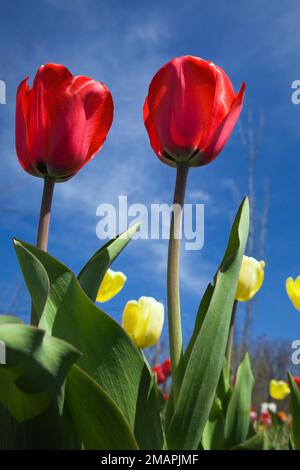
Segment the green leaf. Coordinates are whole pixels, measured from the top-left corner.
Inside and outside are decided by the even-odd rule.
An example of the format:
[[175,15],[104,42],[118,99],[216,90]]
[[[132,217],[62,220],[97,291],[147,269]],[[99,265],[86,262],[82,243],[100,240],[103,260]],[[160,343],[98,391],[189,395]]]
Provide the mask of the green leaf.
[[192,347],[185,371],[177,403],[167,431],[167,441],[170,449],[197,449],[201,439],[204,427],[209,416],[215,395],[223,364],[232,309],[236,291],[236,286],[247,239],[249,227],[249,208],[248,199],[245,199],[240,207],[233,226],[225,256],[215,277],[214,290],[204,319],[199,332]]
[[254,378],[252,373],[248,354],[247,354],[238,369],[236,383],[234,387],[232,395],[230,399],[226,415],[225,426],[225,446],[228,448],[234,447],[243,442],[247,439],[250,421],[250,416],[252,397],[252,392],[254,384]]
[[229,401],[231,396],[232,391],[228,381],[227,372],[227,362],[224,358],[224,364],[217,388],[214,403],[209,415],[209,418],[204,428],[202,440],[203,447],[208,450],[220,450],[224,448],[224,438],[225,418]]
[[31,288],[34,278],[24,277],[29,290],[33,294],[32,299],[35,310],[40,318],[40,326],[50,334],[63,339],[78,348],[83,354],[77,364],[86,372],[110,395],[126,418],[140,448],[145,449],[160,449],[163,441],[161,422],[156,399],[155,386],[147,364],[142,356],[120,325],[98,308],[88,297],[80,286],[76,276],[65,266],[48,254],[26,243],[15,241],[15,247],[21,264],[33,263],[30,258],[36,258],[42,266],[48,278],[50,287],[46,303],[42,311],[38,311],[38,307],[42,305],[38,297],[39,293]]
[[107,270],[113,262],[127,245],[139,228],[141,224],[137,223],[114,239],[108,242],[95,253],[86,264],[78,275],[78,279],[83,289],[93,302],[96,300],[99,287]]
[[192,350],[194,345],[202,326],[208,310],[214,291],[214,287],[210,284],[209,284],[204,294],[200,303],[193,332],[189,343],[184,355],[185,364],[187,364]]
[[66,397],[71,414],[86,450],[134,450],[139,448],[125,418],[114,402],[104,390],[88,375],[78,367],[74,366],[71,370],[68,377],[66,388]]
[[35,257],[28,257],[27,253],[23,250],[19,248],[18,241],[14,239],[13,241],[20,265],[24,279],[31,279],[30,285],[28,285],[28,289],[31,297],[35,299],[34,306],[35,312],[34,312],[38,319],[40,319],[41,314],[44,308],[49,294],[50,286],[49,279],[45,270],[41,262]]
[[19,422],[12,416],[4,406],[0,405],[0,450],[44,450],[48,449],[55,450],[65,450],[69,448],[64,439],[62,429],[61,414],[56,401],[54,400],[47,409],[37,416],[27,421]]
[[237,446],[236,446],[231,450],[267,450],[268,448],[267,441],[264,432],[262,432],[253,436],[249,439],[245,441]]
[[292,444],[295,450],[300,450],[300,391],[291,374],[289,374],[289,383],[291,391],[291,403],[292,425],[291,438]]
[[17,421],[26,421],[42,413],[60,393],[67,374],[71,366],[79,356],[78,351],[72,346],[59,339],[47,335],[42,330],[26,325],[8,323],[0,325],[0,340],[5,343],[6,355],[6,364],[0,367],[0,401]]
[[223,448],[224,434],[224,429],[225,421],[221,402],[219,399],[215,399],[213,406],[210,413],[209,418],[204,428],[202,439],[202,445],[205,450],[220,450]]

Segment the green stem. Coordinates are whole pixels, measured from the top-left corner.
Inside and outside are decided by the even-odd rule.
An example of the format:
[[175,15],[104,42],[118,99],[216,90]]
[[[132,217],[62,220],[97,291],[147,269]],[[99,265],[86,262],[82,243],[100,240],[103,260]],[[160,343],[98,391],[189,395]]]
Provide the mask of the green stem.
[[167,282],[168,306],[169,339],[170,347],[170,352],[172,368],[173,392],[174,401],[177,399],[183,375],[183,352],[180,307],[179,273],[180,253],[180,244],[182,233],[182,218],[188,168],[185,164],[178,164],[177,169],[176,180],[173,203],[173,208],[170,229],[170,233],[168,257]]
[[[55,181],[48,178],[44,178],[44,183],[43,192],[40,211],[39,221],[37,235],[37,240],[36,244],[38,248],[44,251],[47,251],[48,243],[49,228],[50,222],[52,201]],[[31,310],[31,319],[30,321],[31,325],[37,325],[38,321],[32,305]]]
[[237,309],[238,302],[239,301],[235,300],[233,306],[230,324],[229,333],[226,351],[227,369],[227,375],[229,381],[230,379],[231,370],[232,352],[234,335],[234,331],[235,321]]

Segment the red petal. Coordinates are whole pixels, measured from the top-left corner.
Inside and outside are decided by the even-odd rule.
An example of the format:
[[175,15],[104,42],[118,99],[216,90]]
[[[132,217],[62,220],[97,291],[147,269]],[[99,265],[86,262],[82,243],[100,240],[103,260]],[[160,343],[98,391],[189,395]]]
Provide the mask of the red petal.
[[162,159],[163,151],[159,138],[149,112],[148,103],[148,98],[147,96],[144,103],[143,112],[143,117],[145,125],[146,128],[149,136],[150,142],[151,145],[154,151],[160,159]]
[[63,175],[66,172],[74,174],[97,152],[103,143],[106,137],[111,125],[113,117],[113,104],[111,94],[105,85],[83,76],[77,76],[68,81],[60,87],[57,100],[54,96],[48,106],[49,112],[49,138],[48,161],[48,168],[51,173]]
[[228,114],[219,125],[209,140],[203,148],[201,144],[201,156],[202,164],[208,163],[214,159],[220,152],[223,148],[230,136],[236,123],[239,116],[242,108],[245,89],[245,84],[243,83],[239,92]]
[[208,142],[217,128],[221,123],[230,110],[235,100],[235,93],[231,82],[229,78],[225,72],[218,66],[214,66],[216,73],[216,84],[214,101],[213,108],[211,116],[209,125],[199,144],[199,148],[205,147],[205,142]]
[[205,132],[210,121],[214,102],[216,83],[216,71],[214,65],[201,59],[189,56],[185,56],[173,60],[161,68],[153,78],[149,87],[148,100],[149,111],[161,145],[167,153],[175,157],[189,157],[197,148],[204,132]]
[[15,132],[16,150],[19,161],[21,165],[25,170],[31,174],[38,176],[38,174],[35,169],[31,162],[29,149],[28,146],[28,125],[27,127],[28,110],[30,99],[30,89],[27,82],[29,78],[25,78],[20,84],[17,91],[16,100]]
[[36,74],[31,92],[31,99],[28,111],[28,142],[33,164],[39,168],[47,165],[48,147],[48,130],[49,124],[48,120],[49,106],[54,95],[56,100],[60,98],[57,95],[58,89],[62,83],[66,83],[72,76],[68,69],[62,65],[54,64],[48,64],[39,68]]

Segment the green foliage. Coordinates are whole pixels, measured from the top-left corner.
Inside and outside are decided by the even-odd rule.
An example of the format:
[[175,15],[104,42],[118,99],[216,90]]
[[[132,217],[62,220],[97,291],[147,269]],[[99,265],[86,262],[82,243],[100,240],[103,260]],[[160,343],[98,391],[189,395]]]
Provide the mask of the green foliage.
[[[6,433],[0,432],[0,448],[106,449],[115,450],[156,449],[267,449],[267,440],[264,433],[249,434],[249,419],[253,381],[248,355],[239,367],[235,387],[229,385],[224,358],[230,320],[241,262],[247,239],[249,223],[248,199],[242,203],[234,222],[225,255],[213,283],[209,285],[200,304],[193,334],[184,356],[185,371],[177,402],[173,404],[172,393],[167,408],[145,357],[136,347],[121,326],[94,304],[100,283],[107,269],[125,247],[139,227],[134,225],[126,234],[111,241],[95,253],[81,271],[77,278],[69,268],[48,254],[27,243],[15,240],[14,245],[39,323],[38,328],[24,325],[15,317],[0,316],[0,339],[7,344],[7,365],[0,368],[0,421],[6,425]],[[293,431],[293,444],[297,449],[297,430]],[[296,389],[293,405],[298,413]]]
[[292,430],[291,437],[292,447],[296,450],[300,450],[300,391],[297,386],[292,375],[289,374],[289,383],[291,391],[291,402],[292,424]]
[[109,241],[92,256],[79,273],[78,278],[81,286],[92,301],[95,301],[98,293],[99,286],[107,270],[113,261],[118,257],[121,252],[127,245],[139,228],[141,224],[137,223],[131,227],[128,231],[124,232],[114,239]]
[[238,276],[247,241],[249,226],[249,206],[247,198],[242,204],[235,219],[224,258],[216,275],[213,290],[210,294],[209,306],[205,301],[205,319],[196,322],[197,335],[193,335],[193,340],[178,398],[167,431],[167,441],[170,449],[197,449],[201,440],[202,434],[213,403],[223,364],[232,309],[234,301]]
[[69,370],[72,365],[79,356],[78,351],[71,345],[59,339],[49,336],[42,330],[25,325],[9,323],[0,325],[0,340],[6,344],[6,364],[0,368],[0,401],[18,422],[26,421],[42,413],[60,393]]
[[232,448],[244,442],[247,438],[249,429],[252,391],[254,383],[254,378],[252,373],[248,354],[247,354],[238,369],[236,381],[228,406],[226,415],[224,435],[225,443],[225,448]]
[[[75,275],[64,265],[46,253],[26,243],[15,241],[15,246],[28,288],[32,295],[32,299],[36,313],[40,319],[39,326],[53,336],[58,337],[74,345],[82,353],[82,357],[78,360],[78,365],[96,381],[108,394],[114,401],[124,415],[140,447],[145,449],[162,447],[163,437],[155,390],[155,383],[142,354],[137,349],[125,332],[114,320],[99,309],[87,296],[81,287]],[[35,276],[27,276],[28,270],[27,266],[38,266],[40,272],[43,267],[42,277],[47,281],[45,285],[49,286],[46,301],[44,301],[45,290],[36,291],[32,285],[35,281]]]
[[126,420],[114,402],[104,390],[88,375],[75,365],[69,373],[66,390],[66,397],[70,411],[85,449],[133,450],[138,448],[136,441],[133,434],[130,429]]

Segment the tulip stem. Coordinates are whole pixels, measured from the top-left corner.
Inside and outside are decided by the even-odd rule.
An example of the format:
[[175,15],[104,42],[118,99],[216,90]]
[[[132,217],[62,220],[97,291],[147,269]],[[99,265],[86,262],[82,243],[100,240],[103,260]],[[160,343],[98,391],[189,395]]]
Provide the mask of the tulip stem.
[[227,375],[229,381],[230,379],[231,370],[232,352],[234,335],[234,331],[236,315],[238,302],[239,301],[235,300],[233,305],[231,319],[230,324],[229,333],[226,351],[227,371]]
[[173,203],[173,207],[171,219],[169,244],[168,259],[167,278],[168,312],[169,337],[173,387],[173,396],[175,403],[178,396],[181,383],[183,376],[183,354],[180,303],[179,275],[180,253],[180,244],[182,233],[182,226],[183,210],[185,193],[188,170],[188,166],[184,164],[178,164],[177,169],[176,180]]
[[[40,211],[39,221],[37,235],[37,240],[36,244],[38,248],[44,251],[47,251],[50,220],[51,214],[51,208],[55,181],[49,178],[44,178],[44,183],[43,192]],[[39,323],[32,305],[31,310],[31,325],[36,325]]]

